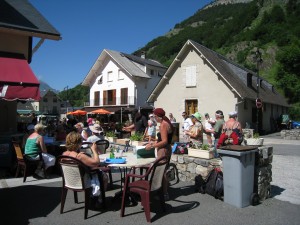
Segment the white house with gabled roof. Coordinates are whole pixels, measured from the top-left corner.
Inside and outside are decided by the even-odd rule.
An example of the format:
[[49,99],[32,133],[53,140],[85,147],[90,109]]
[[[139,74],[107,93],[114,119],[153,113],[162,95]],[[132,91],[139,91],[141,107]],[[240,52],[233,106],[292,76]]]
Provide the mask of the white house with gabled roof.
[[90,92],[89,102],[85,104],[85,110],[90,111],[101,108],[114,112],[118,111],[122,108],[129,109],[127,110],[133,109],[150,108],[146,101],[148,97],[167,69],[167,68],[158,62],[150,59],[146,59],[145,55],[139,56],[127,54],[111,50],[104,49],[101,53],[81,84],[85,86],[89,86]]

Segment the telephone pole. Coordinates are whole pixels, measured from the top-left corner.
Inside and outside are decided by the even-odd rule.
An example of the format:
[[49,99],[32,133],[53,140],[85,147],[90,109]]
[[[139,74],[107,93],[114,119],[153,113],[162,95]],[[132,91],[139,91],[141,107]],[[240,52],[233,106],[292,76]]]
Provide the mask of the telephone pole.
[[262,62],[262,55],[260,51],[259,52],[259,48],[258,47],[255,53],[255,57],[257,70],[257,91],[256,89],[257,93],[256,104],[257,112],[257,116],[256,121],[257,125],[256,129],[257,127],[257,133],[259,133],[259,112],[261,108],[261,104],[262,104],[260,99],[259,96],[260,80],[259,71],[259,67]]

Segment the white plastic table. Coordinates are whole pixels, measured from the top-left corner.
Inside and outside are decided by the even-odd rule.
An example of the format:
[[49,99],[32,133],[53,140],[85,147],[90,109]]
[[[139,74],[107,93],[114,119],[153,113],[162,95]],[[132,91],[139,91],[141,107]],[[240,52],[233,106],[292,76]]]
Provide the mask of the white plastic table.
[[[157,159],[155,158],[137,158],[137,155],[132,152],[125,152],[121,157],[126,159],[126,162],[125,163],[115,164],[107,164],[107,166],[119,169],[121,174],[121,191],[116,193],[115,197],[119,197],[122,195],[123,189],[123,183],[126,177],[126,175],[131,168],[135,166],[144,166],[154,162]],[[103,154],[99,155],[100,160],[101,162],[105,162],[105,159],[108,159],[110,155],[109,153],[105,153],[107,154]]]

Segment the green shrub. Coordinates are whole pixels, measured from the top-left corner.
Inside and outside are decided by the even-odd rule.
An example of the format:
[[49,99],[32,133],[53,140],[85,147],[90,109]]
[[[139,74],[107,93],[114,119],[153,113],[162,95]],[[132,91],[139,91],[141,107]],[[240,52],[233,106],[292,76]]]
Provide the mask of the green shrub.
[[109,137],[116,137],[116,135],[114,131],[108,131],[107,133],[106,131],[106,136]]
[[144,137],[143,133],[136,132],[135,134],[134,132],[134,134],[130,136],[130,140],[133,141],[142,141],[143,139],[143,135]]

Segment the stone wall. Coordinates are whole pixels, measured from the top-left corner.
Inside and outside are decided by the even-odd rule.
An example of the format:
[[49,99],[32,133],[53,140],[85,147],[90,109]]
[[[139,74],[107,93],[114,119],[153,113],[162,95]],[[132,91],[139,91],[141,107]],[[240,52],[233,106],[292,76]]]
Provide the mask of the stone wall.
[[194,181],[195,176],[199,174],[204,178],[206,178],[210,170],[211,171],[212,170],[214,166],[220,167],[222,163],[223,162],[219,159],[205,159],[188,156],[187,154],[181,155],[177,155],[173,154],[171,157],[171,162],[173,162],[176,166],[178,170],[178,176],[181,182],[182,181]]
[[290,130],[282,130],[280,133],[282,138],[288,140],[300,140],[300,129],[292,129]]
[[[178,176],[180,181],[187,182],[194,182],[195,176],[200,175],[205,179],[214,166],[219,167],[223,170],[222,165],[221,159],[205,159],[193,157],[186,155],[174,155],[174,153],[171,157],[171,162],[175,164],[178,170]],[[256,155],[255,166],[254,192],[258,194],[261,201],[262,201],[269,197],[270,195],[272,176],[272,165],[271,165],[273,158],[273,147],[269,146],[262,146],[258,147],[258,151]]]
[[260,200],[262,201],[270,197],[271,191],[272,171],[272,164],[271,164],[273,160],[273,147],[271,146],[260,146],[262,147],[258,147],[258,152],[256,153],[255,168],[254,188],[254,192],[258,193]]

